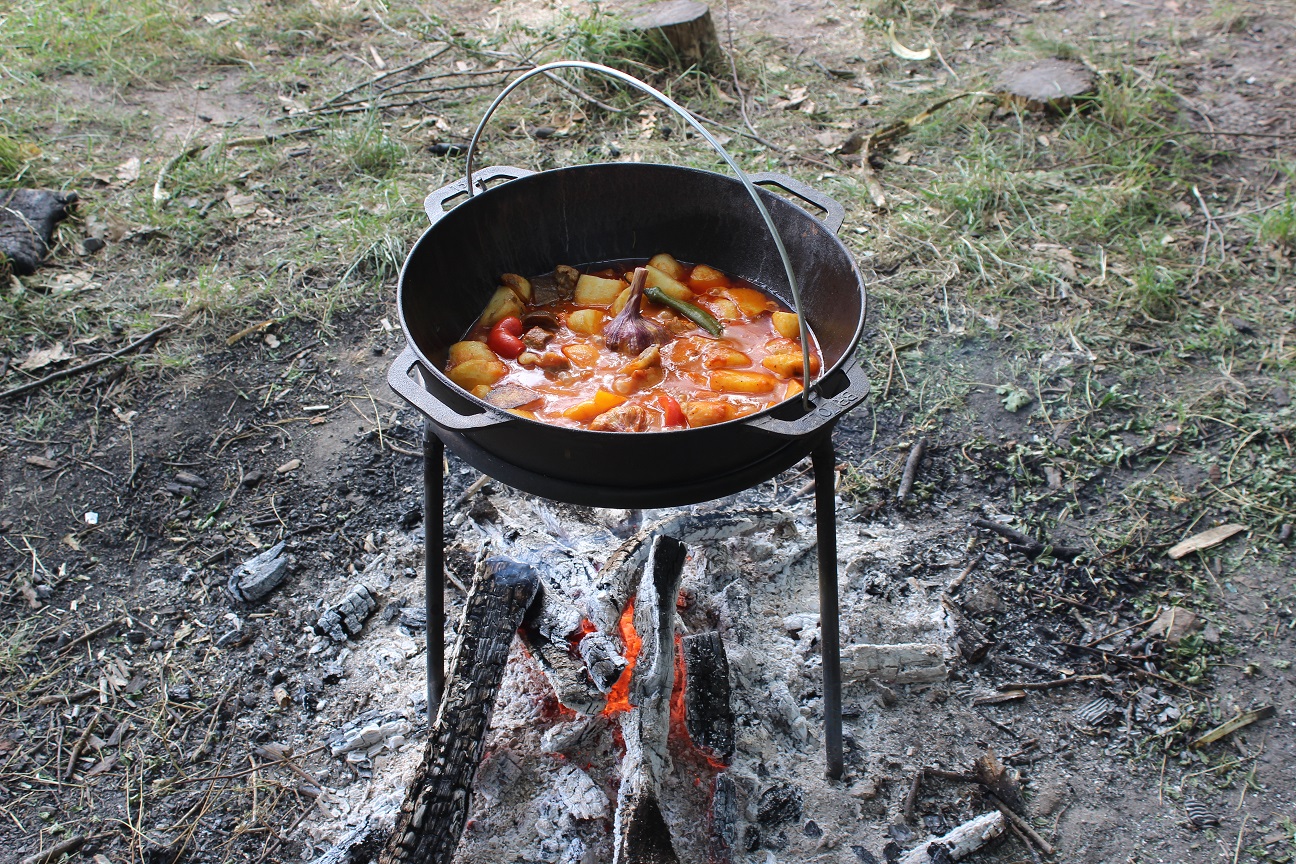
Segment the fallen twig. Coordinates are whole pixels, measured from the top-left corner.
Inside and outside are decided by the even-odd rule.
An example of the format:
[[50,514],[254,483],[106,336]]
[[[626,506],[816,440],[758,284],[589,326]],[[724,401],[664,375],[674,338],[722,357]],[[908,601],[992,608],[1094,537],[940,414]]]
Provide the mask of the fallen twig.
[[907,459],[904,467],[900,484],[896,494],[897,501],[903,505],[912,491],[915,480],[915,476],[926,449],[926,440],[920,437],[913,445]]
[[84,634],[69,642],[60,649],[60,653],[68,651],[85,643],[98,636],[121,623],[121,619],[115,618],[107,623]]
[[1042,690],[1053,689],[1072,684],[1098,680],[1110,682],[1112,678],[1104,674],[1093,674],[1091,675],[1080,675],[1041,682],[1020,682],[1000,684],[996,687],[1000,692],[1015,690]]
[[112,352],[80,365],[60,370],[44,377],[10,389],[0,393],[0,400],[19,395],[39,388],[49,383],[74,376],[91,370],[100,366],[115,358],[134,351],[177,327],[177,323],[170,323],[151,331],[133,342]]
[[1034,830],[1026,820],[1010,808],[999,798],[993,793],[987,792],[989,799],[1003,815],[1027,837],[1047,856],[1052,856],[1055,851],[1054,847]]
[[1054,557],[1066,560],[1071,560],[1085,554],[1084,548],[1044,544],[1019,531],[996,521],[978,517],[972,521],[972,525],[995,533],[1009,540],[1012,544],[1020,547],[1031,557],[1037,557],[1050,550]]
[[88,721],[86,727],[73,746],[70,751],[67,766],[62,776],[65,782],[70,781],[76,770],[77,762],[89,739],[96,729],[102,714],[101,709]]

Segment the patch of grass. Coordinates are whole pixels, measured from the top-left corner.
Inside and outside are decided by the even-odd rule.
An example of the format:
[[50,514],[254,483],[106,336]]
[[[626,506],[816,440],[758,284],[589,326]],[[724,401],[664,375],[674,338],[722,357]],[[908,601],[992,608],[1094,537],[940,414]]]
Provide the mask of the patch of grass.
[[366,114],[359,121],[346,124],[335,132],[335,142],[348,167],[359,174],[378,179],[389,177],[403,165],[408,154],[408,149],[403,143],[389,136],[383,125],[380,115],[371,112]]
[[1256,232],[1258,239],[1263,243],[1269,243],[1291,249],[1296,247],[1296,203],[1289,198],[1284,204],[1261,215],[1257,221]]

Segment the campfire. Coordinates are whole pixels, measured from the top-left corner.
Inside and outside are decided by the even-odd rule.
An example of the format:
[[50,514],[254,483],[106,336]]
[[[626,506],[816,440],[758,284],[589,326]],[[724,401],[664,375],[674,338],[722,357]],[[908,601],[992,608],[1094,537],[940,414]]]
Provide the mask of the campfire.
[[[641,575],[614,620],[620,651],[614,654],[611,641],[585,613],[599,614],[597,609],[580,609],[555,581],[539,575],[554,570],[539,559],[535,566],[503,558],[487,559],[473,584],[431,741],[402,810],[386,854],[390,861],[451,861],[467,816],[468,794],[484,751],[486,730],[505,667],[511,634],[517,630],[531,658],[542,668],[563,713],[605,726],[616,742],[620,757],[612,843],[614,864],[654,864],[679,861],[662,808],[663,782],[678,761],[707,794],[709,860],[726,862],[733,845],[733,781],[724,774],[735,743],[728,668],[722,637],[715,630],[677,634],[678,610],[689,603],[679,590],[689,549],[670,536],[657,536],[652,543]],[[571,746],[557,743],[558,754]]]

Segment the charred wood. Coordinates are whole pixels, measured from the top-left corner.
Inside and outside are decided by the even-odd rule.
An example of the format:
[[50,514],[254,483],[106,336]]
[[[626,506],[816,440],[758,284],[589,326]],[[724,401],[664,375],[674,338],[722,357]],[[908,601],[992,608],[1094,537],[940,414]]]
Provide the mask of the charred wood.
[[729,864],[733,858],[733,853],[738,843],[737,830],[739,809],[736,784],[729,772],[721,772],[714,777],[712,788],[712,804],[709,816],[708,859],[711,864]]
[[913,445],[905,464],[896,497],[899,504],[904,504],[912,491],[917,471],[926,450],[926,442],[925,438],[919,438]]
[[675,603],[687,550],[682,542],[663,535],[654,541],[648,567],[640,583],[634,606],[634,626],[643,644],[630,682],[629,701],[633,707],[621,717],[621,728],[626,750],[621,766],[621,780],[614,823],[614,864],[674,864],[677,860],[659,803],[660,784],[668,769],[669,705],[674,676],[674,631]]
[[692,743],[714,758],[727,762],[733,755],[735,744],[734,717],[732,712],[728,662],[722,639],[715,631],[686,636],[681,640],[686,674],[685,697],[685,712],[687,729]]
[[1084,548],[1056,545],[1047,545],[1036,540],[1025,534],[999,522],[982,518],[977,518],[972,521],[973,526],[990,531],[1003,537],[1022,550],[1030,557],[1037,557],[1047,550],[1051,552],[1054,557],[1065,560],[1072,560],[1085,554]]
[[380,861],[384,864],[449,864],[459,840],[467,817],[474,773],[481,759],[486,733],[514,634],[537,593],[540,581],[533,568],[504,559],[488,559],[476,576],[466,602],[462,625],[452,652],[447,682],[432,733],[396,820],[395,828]]
[[986,753],[976,759],[973,767],[973,771],[978,781],[1001,801],[1018,813],[1026,813],[1025,804],[1016,772],[1003,765],[992,749],[987,749]]
[[940,645],[921,643],[902,643],[891,645],[879,645],[867,644],[846,646],[842,652],[842,664],[843,680],[850,682],[868,679],[890,683],[925,683],[944,680],[948,673],[943,649]]
[[969,663],[977,663],[984,659],[992,645],[991,641],[977,625],[947,596],[942,596],[941,601],[954,626],[956,643],[960,653]]

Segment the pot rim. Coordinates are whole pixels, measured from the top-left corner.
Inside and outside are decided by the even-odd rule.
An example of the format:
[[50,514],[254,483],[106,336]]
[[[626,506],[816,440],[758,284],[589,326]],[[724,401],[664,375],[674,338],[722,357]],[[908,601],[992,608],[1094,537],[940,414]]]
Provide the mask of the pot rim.
[[[577,172],[589,170],[659,168],[704,175],[741,185],[736,178],[711,170],[656,162],[595,162],[531,172],[475,193],[424,230],[411,248],[402,266],[398,282],[397,308],[400,325],[408,347],[416,356],[421,377],[429,372],[453,393],[501,422],[534,424],[545,429],[578,435],[605,436],[622,436],[628,433],[567,427],[525,417],[486,402],[453,382],[438,366],[430,361],[410,332],[405,315],[406,275],[414,256],[427,237],[444,221],[466,206],[483,199],[490,201],[492,195],[516,183],[525,183],[536,177],[563,172]],[[760,190],[778,201],[774,206],[791,205],[820,227],[837,246],[850,265],[860,296],[860,313],[848,349],[830,366],[824,369],[805,389],[814,393],[835,373],[858,361],[855,354],[862,336],[868,310],[868,292],[857,262],[836,233],[828,229],[816,216],[794,201],[763,188]],[[750,423],[792,403],[796,398],[775,403],[753,413],[707,426],[650,430],[631,434],[680,435]],[[764,286],[753,282],[768,293],[772,293]],[[428,392],[430,397],[439,399],[436,394]],[[810,414],[803,409],[800,416]]]

